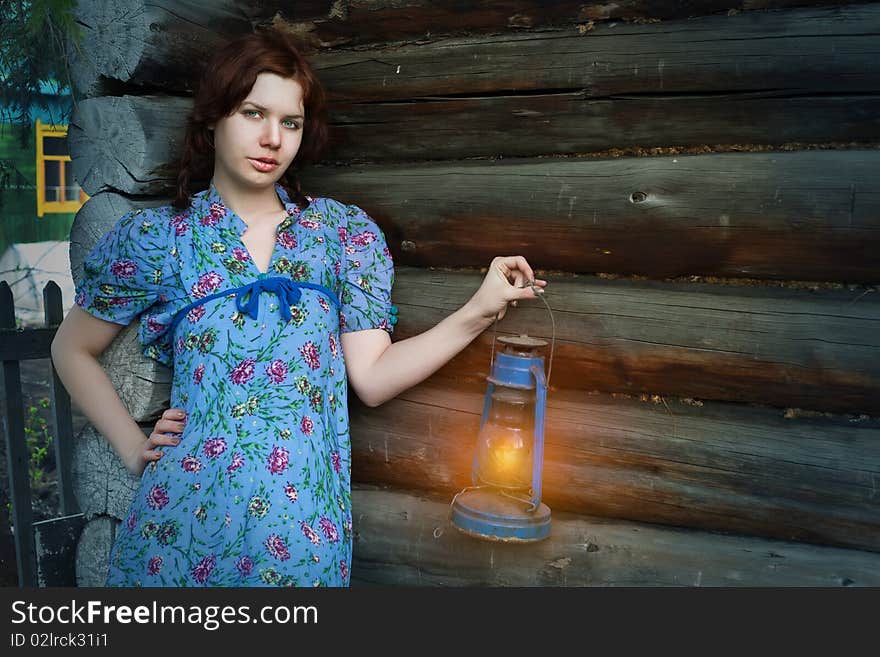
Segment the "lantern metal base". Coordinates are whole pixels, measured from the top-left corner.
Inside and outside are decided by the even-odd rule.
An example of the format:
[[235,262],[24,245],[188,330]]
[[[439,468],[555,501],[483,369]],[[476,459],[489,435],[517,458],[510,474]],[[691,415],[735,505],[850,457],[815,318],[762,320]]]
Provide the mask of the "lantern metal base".
[[542,502],[534,512],[528,512],[524,503],[501,494],[494,490],[478,489],[464,492],[456,497],[452,505],[452,524],[461,532],[480,539],[503,542],[535,542],[547,538],[550,533],[550,509]]

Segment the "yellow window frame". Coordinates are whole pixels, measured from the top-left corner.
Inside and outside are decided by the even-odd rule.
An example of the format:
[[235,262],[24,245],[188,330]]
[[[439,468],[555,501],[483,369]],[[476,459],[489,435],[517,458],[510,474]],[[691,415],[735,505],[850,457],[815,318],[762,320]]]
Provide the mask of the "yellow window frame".
[[64,189],[67,176],[70,175],[69,166],[71,159],[69,155],[45,155],[44,150],[44,137],[57,137],[66,138],[68,130],[67,126],[42,123],[38,118],[35,125],[36,135],[36,188],[37,216],[42,218],[45,214],[60,213],[76,213],[89,197],[80,189],[79,199],[72,201],[46,201],[45,161],[59,161],[59,186]]

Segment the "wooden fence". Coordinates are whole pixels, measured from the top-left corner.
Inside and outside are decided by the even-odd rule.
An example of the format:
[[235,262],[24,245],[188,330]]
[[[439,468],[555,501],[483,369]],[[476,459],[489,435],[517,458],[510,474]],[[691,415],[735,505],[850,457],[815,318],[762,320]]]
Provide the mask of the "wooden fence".
[[7,409],[4,423],[10,496],[19,585],[24,587],[43,586],[75,586],[74,562],[77,540],[83,521],[73,492],[71,474],[73,431],[70,399],[51,363],[51,403],[60,517],[34,523],[33,518],[28,447],[26,442],[24,397],[20,372],[20,362],[33,359],[50,359],[50,349],[57,327],[63,319],[61,288],[54,282],[49,282],[43,289],[46,327],[16,330],[13,293],[6,281],[0,283],[0,356],[2,360]]

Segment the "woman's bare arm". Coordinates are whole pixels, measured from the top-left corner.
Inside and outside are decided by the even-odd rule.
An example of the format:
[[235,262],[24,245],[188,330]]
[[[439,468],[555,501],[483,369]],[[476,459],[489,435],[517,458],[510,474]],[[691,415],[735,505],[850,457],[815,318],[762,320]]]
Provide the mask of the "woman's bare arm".
[[56,370],[70,396],[97,430],[108,440],[124,462],[128,470],[140,477],[147,462],[158,460],[162,456],[152,448],[161,444],[175,444],[176,437],[154,434],[147,439],[123,404],[98,358],[125,326],[94,317],[75,305],[60,325],[51,346],[51,357]]

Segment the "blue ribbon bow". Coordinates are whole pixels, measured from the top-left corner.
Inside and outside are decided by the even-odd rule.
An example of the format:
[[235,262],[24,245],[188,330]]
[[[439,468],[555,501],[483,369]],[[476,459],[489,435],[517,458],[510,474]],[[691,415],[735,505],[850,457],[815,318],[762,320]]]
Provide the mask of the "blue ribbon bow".
[[271,292],[276,294],[281,302],[280,311],[286,322],[290,321],[292,317],[289,306],[295,305],[301,298],[301,288],[304,284],[298,284],[287,277],[270,277],[268,278],[261,278],[248,285],[241,288],[242,292],[236,297],[236,307],[239,312],[246,312],[254,321],[258,319],[260,295],[264,292]]

